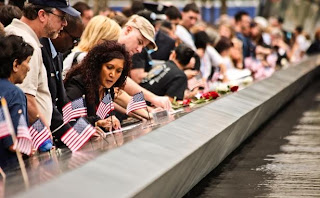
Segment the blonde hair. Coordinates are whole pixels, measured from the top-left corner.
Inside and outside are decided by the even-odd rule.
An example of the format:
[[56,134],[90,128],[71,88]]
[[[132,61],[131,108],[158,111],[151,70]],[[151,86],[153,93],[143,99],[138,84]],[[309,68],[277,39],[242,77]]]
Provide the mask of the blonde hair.
[[119,37],[121,29],[121,27],[113,20],[105,16],[104,16],[99,15],[94,17],[90,20],[83,33],[79,44],[77,47],[80,51],[87,52],[92,49],[95,45],[99,44],[101,41],[106,40],[112,40],[117,41]]

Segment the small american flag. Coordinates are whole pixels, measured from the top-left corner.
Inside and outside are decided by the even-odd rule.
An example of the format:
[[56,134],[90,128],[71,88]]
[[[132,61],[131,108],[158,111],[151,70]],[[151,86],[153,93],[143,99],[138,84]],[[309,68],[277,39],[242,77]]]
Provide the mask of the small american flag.
[[44,125],[40,119],[38,119],[29,129],[32,139],[33,147],[36,149],[38,149],[40,145],[48,139],[50,138],[50,132],[48,128]]
[[87,109],[85,106],[85,102],[83,98],[81,98],[83,97],[79,98],[66,104],[62,109],[63,113],[64,124],[69,122],[72,119],[87,115]]
[[62,142],[66,144],[71,151],[74,152],[80,149],[89,139],[96,131],[96,129],[89,124],[84,118],[80,118],[71,129],[68,130],[61,138]]
[[135,94],[130,101],[127,106],[127,109],[126,114],[128,114],[132,111],[138,110],[139,109],[146,108],[147,106],[142,92],[138,92],[140,93]]
[[9,129],[7,123],[5,119],[4,113],[2,108],[0,108],[0,139],[10,135]]
[[14,145],[14,149],[18,149],[20,152],[25,154],[30,155],[30,154],[32,150],[32,138],[29,131],[26,121],[23,115],[21,113],[17,129],[17,140]]
[[108,114],[115,109],[114,108],[114,107],[111,96],[108,92],[108,94],[106,94],[100,103],[96,112],[96,115],[100,117],[101,119],[105,119]]

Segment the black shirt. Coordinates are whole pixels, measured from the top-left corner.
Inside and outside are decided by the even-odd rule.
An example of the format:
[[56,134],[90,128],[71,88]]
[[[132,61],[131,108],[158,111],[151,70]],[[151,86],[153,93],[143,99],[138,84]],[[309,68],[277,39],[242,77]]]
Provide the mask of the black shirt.
[[[86,96],[87,94],[86,87],[85,89],[85,84],[83,81],[82,75],[78,75],[71,77],[65,84],[65,86],[68,98],[72,101],[81,97],[84,95]],[[85,98],[87,109],[87,118],[89,122],[93,125],[97,121],[101,119],[100,117],[96,115],[96,110],[98,106],[100,103],[98,92],[98,88],[97,87],[96,95],[94,103],[88,101],[87,97],[86,97]],[[114,98],[114,92],[113,88],[114,87],[110,88],[110,93],[113,100]],[[106,88],[106,94],[108,90]]]
[[184,72],[178,68],[174,62],[172,61],[168,61],[162,65],[158,65],[154,67],[153,68],[148,74],[146,78],[142,81],[141,86],[145,88],[155,94],[161,96],[167,96],[172,97],[172,98],[176,96],[178,100],[183,100],[184,94],[184,92],[187,87],[187,78]]

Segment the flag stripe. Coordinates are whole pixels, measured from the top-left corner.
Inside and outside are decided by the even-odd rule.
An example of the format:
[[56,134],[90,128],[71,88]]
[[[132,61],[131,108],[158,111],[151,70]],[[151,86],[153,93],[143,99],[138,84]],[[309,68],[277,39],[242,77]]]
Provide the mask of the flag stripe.
[[3,110],[4,109],[0,108],[0,139],[10,135],[9,128],[6,122]]
[[127,106],[127,111],[126,113],[128,114],[133,111],[140,109],[145,108],[147,107],[146,103],[144,99],[143,93],[141,92],[140,92],[136,94],[132,97]]
[[[48,128],[42,123],[40,119],[38,119],[29,129],[32,139],[33,148],[38,149],[40,145],[48,139],[50,138],[50,132]],[[37,131],[40,130],[42,131]]]
[[79,150],[89,139],[92,135],[96,131],[94,127],[91,126],[84,118],[80,118],[71,129],[68,130],[61,138],[62,142],[64,142],[72,152]]
[[114,108],[114,107],[111,96],[108,92],[108,94],[106,94],[99,104],[98,109],[97,107],[96,115],[100,117],[101,119],[105,119],[107,115],[108,114],[115,109]]
[[87,116],[87,109],[85,106],[85,102],[83,98],[82,97],[68,103],[62,108],[64,124],[69,122],[71,119],[78,118],[83,116]]
[[21,113],[20,117],[19,122],[17,129],[17,140],[14,145],[14,149],[16,149],[22,153],[28,154],[29,156],[32,150],[32,137],[31,137],[29,129],[28,129],[26,121],[23,115]]

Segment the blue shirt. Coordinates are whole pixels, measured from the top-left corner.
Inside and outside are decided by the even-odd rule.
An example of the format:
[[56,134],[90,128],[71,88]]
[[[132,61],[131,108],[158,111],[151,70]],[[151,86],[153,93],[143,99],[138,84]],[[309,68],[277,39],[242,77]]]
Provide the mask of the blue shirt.
[[[18,112],[21,108],[23,114],[27,121],[27,102],[25,94],[23,93],[21,89],[16,86],[6,79],[0,79],[0,97],[4,97],[6,99],[11,117],[14,129],[17,134],[17,128],[20,116]],[[4,168],[5,170],[5,167],[14,163],[17,161],[15,153],[8,150],[8,149],[13,143],[11,136],[7,136],[7,137],[0,139],[0,166]]]
[[255,47],[251,41],[250,38],[249,38],[245,36],[241,33],[240,32],[236,32],[236,37],[240,40],[242,41],[243,45],[243,58],[250,57],[255,57]]

